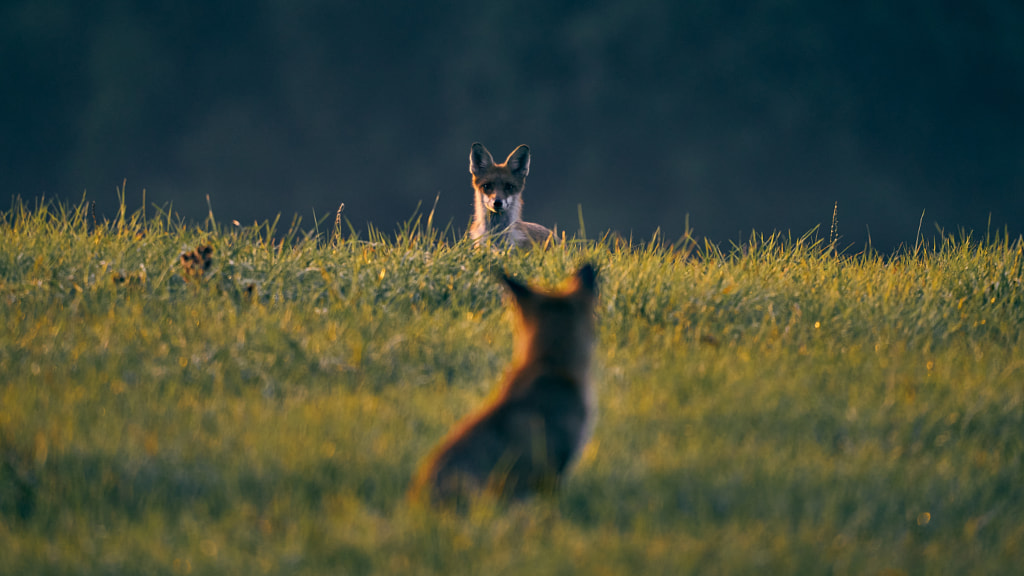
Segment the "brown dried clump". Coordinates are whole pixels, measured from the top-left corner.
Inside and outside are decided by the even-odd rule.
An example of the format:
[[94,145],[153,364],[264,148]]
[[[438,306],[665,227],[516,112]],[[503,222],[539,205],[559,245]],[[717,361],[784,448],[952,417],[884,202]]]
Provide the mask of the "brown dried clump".
[[183,271],[183,277],[187,282],[191,279],[198,279],[202,278],[212,265],[212,258],[213,248],[208,245],[201,245],[190,251],[184,252],[179,256]]

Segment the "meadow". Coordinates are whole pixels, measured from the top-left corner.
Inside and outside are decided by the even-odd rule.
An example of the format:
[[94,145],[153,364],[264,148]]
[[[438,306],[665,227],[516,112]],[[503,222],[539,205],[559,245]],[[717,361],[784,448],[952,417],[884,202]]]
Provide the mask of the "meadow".
[[[0,574],[1005,574],[1017,571],[1024,556],[1024,279],[1024,242],[1019,238],[950,236],[888,254],[840,249],[816,236],[758,235],[728,250],[694,242],[630,241],[610,236],[510,254],[477,249],[423,216],[390,231],[359,235],[314,222],[312,233],[293,223],[183,223],[168,211],[120,212],[112,221],[95,222],[86,205],[14,203],[0,222]],[[418,463],[453,423],[490,395],[512,353],[511,317],[493,272],[500,266],[519,278],[549,286],[559,283],[583,260],[600,266],[599,339],[594,370],[601,411],[594,438],[559,495],[509,507],[485,502],[464,513],[411,509],[403,496]]]

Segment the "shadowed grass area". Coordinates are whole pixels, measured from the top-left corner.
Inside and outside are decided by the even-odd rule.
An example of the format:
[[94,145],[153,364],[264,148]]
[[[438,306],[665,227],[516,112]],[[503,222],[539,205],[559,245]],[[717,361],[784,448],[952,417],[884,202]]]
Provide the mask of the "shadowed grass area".
[[[185,226],[169,214],[120,213],[114,222],[94,223],[86,207],[14,204],[0,219],[0,535],[0,573],[302,574],[663,573],[677,574],[812,573],[968,574],[1013,572],[1024,549],[1024,465],[1023,241],[955,239],[894,255],[843,255],[809,237],[758,236],[729,253],[690,243],[571,242],[544,250],[509,253],[482,251],[415,218],[393,234],[313,236],[269,223],[249,227]],[[483,504],[464,516],[408,509],[403,497],[417,464],[453,423],[491,393],[512,353],[511,326],[493,270],[500,265],[516,276],[552,286],[584,259],[600,266],[599,341],[595,371],[601,413],[594,439],[559,497],[500,510]],[[183,266],[180,255],[210,246],[209,265]]]

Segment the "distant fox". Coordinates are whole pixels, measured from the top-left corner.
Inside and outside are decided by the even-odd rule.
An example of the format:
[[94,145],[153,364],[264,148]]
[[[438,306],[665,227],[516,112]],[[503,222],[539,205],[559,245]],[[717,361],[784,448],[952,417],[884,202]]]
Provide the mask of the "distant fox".
[[410,497],[415,501],[463,505],[474,495],[487,492],[501,498],[519,499],[534,493],[554,491],[590,437],[596,417],[596,394],[588,376],[595,339],[596,269],[588,263],[577,271],[569,286],[558,292],[537,291],[505,275],[501,277],[518,309],[515,358],[496,400],[458,423],[424,463],[410,490]]
[[508,157],[504,163],[496,164],[490,152],[480,143],[473,143],[470,154],[470,172],[475,193],[474,216],[469,235],[479,244],[492,238],[507,246],[526,247],[545,242],[554,234],[549,229],[541,225],[523,221],[521,215],[523,202],[522,193],[530,166],[530,151],[527,145],[519,145]]

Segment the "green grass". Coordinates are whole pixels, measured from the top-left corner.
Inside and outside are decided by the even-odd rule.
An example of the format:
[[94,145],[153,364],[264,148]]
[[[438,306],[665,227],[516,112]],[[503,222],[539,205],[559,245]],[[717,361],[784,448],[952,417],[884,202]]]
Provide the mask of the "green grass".
[[[84,207],[15,205],[0,217],[0,536],[0,574],[539,574],[572,573],[615,574],[993,574],[1014,572],[1024,554],[1024,349],[1024,260],[1022,240],[953,238],[891,256],[839,254],[810,238],[752,237],[748,246],[725,253],[708,246],[624,243],[611,238],[506,255],[478,250],[415,220],[394,234],[371,232],[369,240],[255,226],[186,226],[165,212],[126,214],[96,227]],[[560,496],[503,509],[481,506],[462,516],[408,509],[403,494],[418,463],[450,425],[490,394],[512,353],[510,317],[492,271],[498,263],[520,278],[551,285],[585,259],[600,265],[599,341],[595,371],[601,414],[594,438]],[[213,265],[202,277],[185,277],[178,255],[203,243],[213,246]]]

